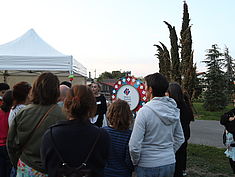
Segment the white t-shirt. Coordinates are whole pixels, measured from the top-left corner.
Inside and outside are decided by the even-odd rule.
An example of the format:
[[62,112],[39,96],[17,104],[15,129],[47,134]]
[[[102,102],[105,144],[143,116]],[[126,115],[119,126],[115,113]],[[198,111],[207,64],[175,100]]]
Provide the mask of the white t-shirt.
[[13,110],[13,107],[10,111],[10,113],[8,118],[8,122],[9,128],[10,126],[12,123],[12,122],[14,119],[16,115],[20,110],[26,106],[27,105],[21,104],[17,105]]

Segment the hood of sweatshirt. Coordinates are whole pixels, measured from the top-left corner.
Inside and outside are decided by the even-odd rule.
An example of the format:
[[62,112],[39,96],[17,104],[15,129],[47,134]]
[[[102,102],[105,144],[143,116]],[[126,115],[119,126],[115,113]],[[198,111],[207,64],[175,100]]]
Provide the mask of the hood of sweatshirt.
[[180,115],[180,111],[177,107],[177,105],[174,99],[167,97],[169,96],[165,96],[163,97],[155,97],[145,105],[143,106],[153,111],[156,116],[166,125],[170,125],[174,123],[178,120]]

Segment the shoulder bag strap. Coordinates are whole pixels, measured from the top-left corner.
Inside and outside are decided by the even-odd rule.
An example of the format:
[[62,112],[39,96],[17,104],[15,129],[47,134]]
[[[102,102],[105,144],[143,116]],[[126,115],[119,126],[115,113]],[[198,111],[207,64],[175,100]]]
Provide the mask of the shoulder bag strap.
[[[81,168],[82,166],[86,166],[87,161],[89,160],[90,156],[92,153],[99,139],[101,133],[100,129],[98,135],[99,136],[97,136],[95,141],[92,146],[92,147],[87,156],[84,162],[78,167],[76,168]],[[56,143],[53,137],[52,128],[54,127],[50,127],[50,134],[52,141],[53,146],[56,152],[59,157],[59,158],[62,162],[63,164],[61,165],[67,165],[67,164],[64,160],[62,156],[59,152],[58,147],[57,149]]]
[[52,106],[44,115],[37,124],[32,131],[29,136],[26,142],[25,141],[23,148],[22,146],[22,151],[23,151],[26,145],[29,141],[34,133],[36,129],[38,129],[47,117],[50,112],[55,108],[56,104]]

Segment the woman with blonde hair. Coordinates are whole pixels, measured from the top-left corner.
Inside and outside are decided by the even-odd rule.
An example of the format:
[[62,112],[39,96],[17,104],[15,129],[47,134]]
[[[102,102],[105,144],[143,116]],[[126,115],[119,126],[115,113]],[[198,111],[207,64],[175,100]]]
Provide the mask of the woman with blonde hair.
[[110,125],[106,127],[103,129],[107,130],[111,138],[111,153],[105,168],[105,177],[130,177],[132,176],[133,166],[130,158],[128,145],[131,134],[131,130],[129,128],[132,121],[132,113],[130,109],[130,107],[127,102],[122,100],[118,99],[111,104],[108,109],[107,116]]
[[45,132],[47,128],[54,124],[59,120],[65,119],[65,117],[57,103],[59,95],[59,81],[56,75],[49,73],[42,73],[35,81],[32,88],[31,95],[31,100],[32,104],[27,105],[27,106],[19,111],[13,120],[9,130],[7,144],[8,152],[12,163],[15,168],[17,168],[17,177],[29,176],[33,176],[42,177],[47,176],[41,160],[40,152],[40,148],[42,137]]
[[[68,172],[69,173],[76,173],[76,168],[84,167],[89,173],[89,177],[103,177],[103,171],[109,152],[110,139],[108,133],[103,129],[101,129],[91,123],[89,118],[95,115],[96,109],[96,103],[95,98],[90,88],[84,85],[75,85],[69,90],[64,102],[64,110],[67,116],[67,120],[61,121],[56,124],[48,129],[44,136],[43,141],[41,148],[42,159],[44,163],[49,176],[52,177],[66,176]],[[68,170],[62,170],[65,169],[75,169],[70,171]]]

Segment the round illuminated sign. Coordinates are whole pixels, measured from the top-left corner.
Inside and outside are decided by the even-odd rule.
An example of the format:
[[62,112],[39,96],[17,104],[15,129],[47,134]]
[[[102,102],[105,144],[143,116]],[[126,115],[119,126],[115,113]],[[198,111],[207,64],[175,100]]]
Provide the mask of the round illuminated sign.
[[112,100],[121,99],[127,101],[130,106],[130,108],[131,110],[136,112],[137,111],[147,102],[146,93],[144,85],[142,81],[131,76],[121,77],[114,85],[114,88],[112,92]]
[[133,86],[129,85],[125,85],[123,86],[117,91],[117,95],[116,97],[125,101],[129,104],[131,110],[133,110],[138,106],[139,102],[139,94],[138,92]]

